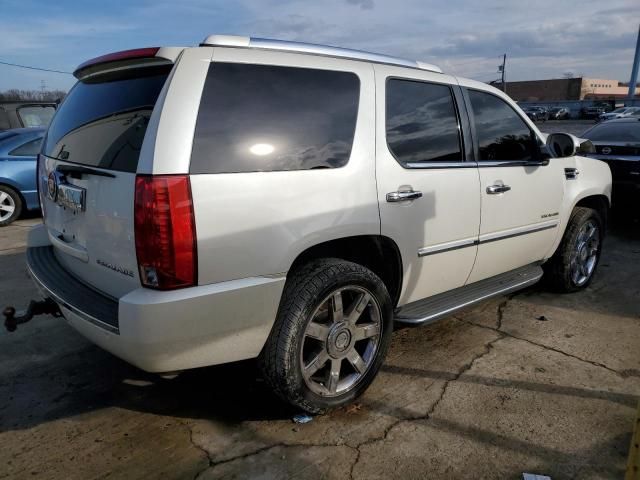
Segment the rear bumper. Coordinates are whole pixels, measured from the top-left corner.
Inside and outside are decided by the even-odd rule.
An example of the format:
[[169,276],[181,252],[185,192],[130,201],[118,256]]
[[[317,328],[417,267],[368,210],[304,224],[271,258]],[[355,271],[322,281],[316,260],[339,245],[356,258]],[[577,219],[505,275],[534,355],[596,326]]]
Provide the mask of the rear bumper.
[[265,342],[274,322],[286,277],[254,277],[172,291],[157,291],[139,288],[118,299],[113,299],[96,292],[65,272],[56,259],[51,246],[33,246],[28,248],[27,263],[34,281],[43,294],[56,302],[68,323],[95,344],[143,370],[154,372],[167,372],[223,363],[257,357]]

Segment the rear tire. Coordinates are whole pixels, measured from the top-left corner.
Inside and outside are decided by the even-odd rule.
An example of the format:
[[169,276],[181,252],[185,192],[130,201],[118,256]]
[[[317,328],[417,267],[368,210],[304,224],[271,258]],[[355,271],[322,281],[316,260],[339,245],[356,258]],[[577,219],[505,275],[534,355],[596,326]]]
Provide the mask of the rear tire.
[[600,215],[596,210],[584,207],[576,207],[572,213],[560,245],[554,255],[544,266],[546,280],[553,290],[564,293],[575,292],[585,288],[590,284],[595,274],[600,257],[602,243],[604,235],[604,224]]
[[6,226],[19,218],[23,208],[23,203],[19,194],[10,187],[4,185],[0,185],[0,227]]
[[329,258],[316,260],[302,266],[292,273],[287,281],[276,320],[270,335],[258,359],[264,378],[277,395],[292,405],[315,415],[349,403],[362,394],[374,379],[386,355],[390,343],[393,326],[393,310],[390,296],[384,284],[373,272],[358,264],[338,259]]

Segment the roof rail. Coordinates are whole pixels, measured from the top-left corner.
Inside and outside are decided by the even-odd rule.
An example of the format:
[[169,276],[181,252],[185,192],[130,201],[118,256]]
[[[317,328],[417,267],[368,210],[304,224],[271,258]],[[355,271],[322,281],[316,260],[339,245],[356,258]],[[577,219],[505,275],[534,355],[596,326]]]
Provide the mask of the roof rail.
[[279,40],[240,36],[230,35],[210,35],[203,40],[200,46],[217,46],[236,47],[255,48],[305,53],[335,57],[353,59],[385,64],[395,65],[442,73],[440,67],[432,64],[399,58],[391,56],[351,49],[307,43]]

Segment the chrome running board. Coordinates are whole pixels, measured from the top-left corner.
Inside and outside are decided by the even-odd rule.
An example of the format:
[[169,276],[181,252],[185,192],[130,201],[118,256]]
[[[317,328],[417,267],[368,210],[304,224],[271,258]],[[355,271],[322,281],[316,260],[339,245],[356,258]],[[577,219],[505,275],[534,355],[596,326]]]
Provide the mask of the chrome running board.
[[533,264],[521,268],[442,293],[434,296],[405,305],[396,312],[395,321],[410,324],[427,324],[449,315],[457,311],[495,296],[503,295],[529,286],[539,281],[542,276],[543,271],[539,264]]

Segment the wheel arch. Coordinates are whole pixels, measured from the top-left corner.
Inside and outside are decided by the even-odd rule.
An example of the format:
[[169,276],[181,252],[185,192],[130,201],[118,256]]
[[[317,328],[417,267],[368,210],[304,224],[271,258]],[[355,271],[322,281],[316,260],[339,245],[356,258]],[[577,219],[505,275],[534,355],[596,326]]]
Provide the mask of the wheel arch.
[[584,207],[593,209],[597,211],[602,219],[604,224],[602,229],[606,229],[608,219],[610,204],[609,198],[603,194],[593,194],[580,198],[573,206],[572,211],[577,207]]
[[25,205],[26,208],[26,200],[23,195],[20,189],[15,183],[8,181],[4,178],[0,178],[0,186],[11,189],[13,191],[17,194],[21,201],[24,207]]
[[360,264],[374,272],[382,280],[390,294],[394,308],[397,304],[402,287],[402,279],[403,271],[401,254],[397,245],[391,238],[380,235],[360,235],[329,240],[309,247],[298,255],[292,263],[287,276],[299,267],[313,260],[320,258],[338,258]]

